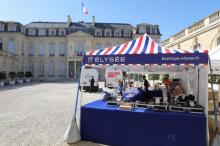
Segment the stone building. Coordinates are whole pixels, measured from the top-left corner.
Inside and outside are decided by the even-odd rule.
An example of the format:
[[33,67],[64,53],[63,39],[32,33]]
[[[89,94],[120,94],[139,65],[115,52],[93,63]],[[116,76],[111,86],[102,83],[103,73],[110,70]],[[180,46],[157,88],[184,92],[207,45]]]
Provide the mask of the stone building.
[[104,23],[96,22],[94,16],[92,22],[72,22],[70,16],[68,16],[67,22],[34,22],[24,25],[18,22],[12,22],[0,21],[0,71],[3,71],[7,73],[11,71],[32,71],[35,80],[49,80],[72,79],[77,79],[80,74],[80,68],[82,61],[82,54],[87,51],[109,47],[129,41],[141,34],[147,33],[159,42],[160,38],[159,25],[141,24],[134,27],[130,24],[124,23]]
[[191,50],[194,49],[205,49],[210,50],[220,45],[220,11],[218,11],[214,13],[195,23],[188,27],[173,35],[169,38],[161,42],[161,45],[168,48],[187,49]]

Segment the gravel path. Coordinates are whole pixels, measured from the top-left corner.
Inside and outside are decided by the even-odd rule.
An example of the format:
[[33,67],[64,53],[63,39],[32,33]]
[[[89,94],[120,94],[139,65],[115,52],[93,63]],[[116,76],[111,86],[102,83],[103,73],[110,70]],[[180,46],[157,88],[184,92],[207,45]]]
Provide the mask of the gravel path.
[[[23,85],[7,86],[0,89],[0,146],[70,146],[63,141],[63,136],[71,120],[74,104],[76,93],[77,84],[70,82],[64,82],[60,83],[35,83]],[[95,100],[100,97],[100,94],[92,94],[84,93],[82,103],[84,104],[89,102]],[[98,146],[98,144],[83,141],[77,144],[73,144],[72,146]]]

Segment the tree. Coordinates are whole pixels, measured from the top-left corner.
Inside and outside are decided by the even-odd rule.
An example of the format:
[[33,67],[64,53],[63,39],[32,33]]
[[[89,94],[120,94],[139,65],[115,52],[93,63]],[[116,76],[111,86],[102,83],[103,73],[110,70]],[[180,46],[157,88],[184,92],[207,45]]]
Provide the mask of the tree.
[[159,80],[160,76],[159,74],[149,74],[148,77],[149,80],[153,80],[153,85],[155,80]]

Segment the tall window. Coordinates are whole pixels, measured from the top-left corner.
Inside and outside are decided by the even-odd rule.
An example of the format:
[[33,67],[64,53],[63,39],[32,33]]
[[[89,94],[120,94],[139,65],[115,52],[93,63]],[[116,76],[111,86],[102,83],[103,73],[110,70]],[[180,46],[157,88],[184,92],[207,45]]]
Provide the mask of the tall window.
[[54,61],[50,61],[49,66],[49,76],[52,77],[55,75],[55,62]]
[[65,31],[64,30],[60,30],[60,36],[65,36]]
[[141,34],[146,33],[146,27],[141,25],[139,28],[139,33]]
[[60,43],[60,56],[65,56],[65,43]]
[[220,35],[217,39],[217,46],[219,46],[220,44]]
[[4,31],[4,24],[0,23],[0,31]]
[[119,30],[115,31],[115,35],[116,37],[120,37],[121,36],[121,32],[122,31]]
[[39,56],[44,56],[45,54],[45,43],[44,42],[40,42],[39,47]]
[[124,36],[127,37],[131,37],[131,33],[129,31],[125,31],[125,32]]
[[45,36],[46,34],[46,29],[39,29],[39,33],[37,33],[41,36]]
[[49,32],[50,36],[55,36],[56,34],[55,30],[50,30],[50,34]]
[[3,50],[3,43],[1,37],[0,40],[0,50]]
[[42,62],[40,62],[39,67],[39,76],[42,77],[44,76],[44,72],[45,68],[44,67],[44,63]]
[[85,51],[85,41],[75,41],[74,46],[75,50],[74,48],[75,52],[75,54],[78,55],[82,55]]
[[36,35],[36,29],[28,29],[28,35],[32,36]]
[[96,49],[101,49],[102,47],[101,48],[101,43],[97,43],[96,45]]
[[32,42],[29,44],[28,51],[29,56],[34,56],[35,51],[35,47],[34,42]]
[[152,34],[156,34],[157,32],[155,27],[153,25],[151,28],[151,32]]
[[49,46],[49,56],[55,56],[55,44],[54,43],[50,43]]
[[102,36],[102,31],[98,29],[99,30],[95,30],[95,35],[98,36]]
[[112,36],[111,31],[112,30],[106,30],[105,32],[105,36],[109,37]]
[[65,62],[64,61],[60,63],[60,76],[65,76]]
[[8,52],[15,54],[15,44],[14,39],[9,39],[8,42]]

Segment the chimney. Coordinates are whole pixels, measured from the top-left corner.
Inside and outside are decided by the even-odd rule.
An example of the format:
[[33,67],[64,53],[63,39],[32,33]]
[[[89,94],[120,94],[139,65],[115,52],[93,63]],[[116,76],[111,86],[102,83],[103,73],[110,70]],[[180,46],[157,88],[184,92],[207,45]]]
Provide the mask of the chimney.
[[70,24],[72,22],[71,17],[69,14],[67,17],[68,24]]
[[93,21],[93,26],[95,26],[95,16],[93,14],[93,20],[92,23]]

